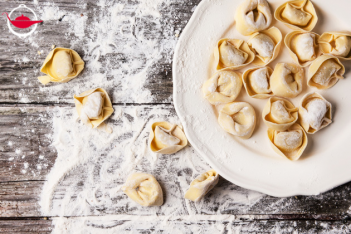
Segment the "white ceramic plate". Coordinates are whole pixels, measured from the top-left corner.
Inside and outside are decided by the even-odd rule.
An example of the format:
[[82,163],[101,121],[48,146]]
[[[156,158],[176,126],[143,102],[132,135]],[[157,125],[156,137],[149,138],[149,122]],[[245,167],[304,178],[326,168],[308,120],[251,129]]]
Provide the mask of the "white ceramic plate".
[[[202,84],[216,71],[213,62],[213,51],[218,40],[224,37],[247,39],[236,31],[234,23],[234,13],[241,0],[203,0],[198,6],[180,38],[175,51],[173,66],[174,96],[174,102],[176,110],[184,126],[187,137],[192,145],[220,175],[237,185],[271,195],[280,197],[296,195],[311,195],[321,193],[351,180],[351,91],[350,62],[342,60],[347,72],[344,79],[339,82],[331,89],[324,91],[317,91],[333,104],[333,123],[326,128],[314,135],[309,135],[309,144],[300,160],[296,162],[292,162],[276,154],[271,147],[266,133],[267,129],[262,120],[261,113],[267,99],[261,100],[250,98],[243,88],[241,94],[236,100],[249,102],[255,109],[258,122],[252,137],[246,141],[230,135],[222,130],[218,123],[216,110],[203,98],[201,90]],[[349,30],[351,0],[339,0],[333,5],[330,0],[313,0],[319,19],[318,24],[313,31],[319,34],[328,31]],[[293,62],[283,44],[282,49],[278,58],[268,66],[273,68],[277,62]],[[292,100],[297,107],[303,94],[318,90],[308,88],[305,79],[303,92],[296,98]],[[272,26],[278,27],[285,36],[290,30],[284,25],[274,20]],[[272,11],[285,2],[284,0],[270,0]]]

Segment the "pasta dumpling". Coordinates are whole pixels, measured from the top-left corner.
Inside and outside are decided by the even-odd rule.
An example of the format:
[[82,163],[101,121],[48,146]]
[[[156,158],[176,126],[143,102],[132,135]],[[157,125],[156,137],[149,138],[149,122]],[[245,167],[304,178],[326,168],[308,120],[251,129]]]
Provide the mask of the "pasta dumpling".
[[37,79],[44,85],[50,82],[57,82],[64,83],[69,81],[77,76],[83,70],[84,66],[84,62],[76,51],[70,49],[64,48],[56,48],[50,52],[47,56],[41,68],[41,72],[48,74],[45,76],[41,76]]
[[235,15],[236,25],[237,30],[243,35],[246,36],[253,34],[253,33],[267,29],[270,25],[272,21],[272,15],[269,3],[265,0],[244,0],[238,8]]
[[276,97],[271,97],[268,101],[263,110],[262,115],[263,120],[267,127],[278,131],[284,131],[288,129],[294,124],[295,124],[298,119],[298,108],[295,107],[293,103],[288,100],[284,98]]
[[221,104],[226,103],[232,102],[236,99],[240,92],[242,87],[242,81],[241,77],[237,72],[228,70],[222,70],[217,72],[208,80],[204,84],[202,88],[203,93],[206,99],[213,105]]
[[342,59],[349,60],[351,60],[351,33],[349,32],[327,32],[322,34],[318,41],[319,42],[322,53],[332,55]]
[[298,160],[301,156],[306,148],[308,143],[308,139],[306,133],[300,125],[295,123],[295,124],[291,126],[288,130],[282,131],[272,129],[268,129],[267,134],[268,132],[268,137],[271,145],[274,151],[280,155],[287,158],[292,161]]
[[220,40],[217,44],[214,54],[215,59],[217,66],[217,70],[221,70],[227,68],[231,70],[237,70],[251,63],[255,59],[255,54],[251,50],[246,42],[242,40],[234,39],[229,39],[225,38]]
[[267,98],[273,95],[273,94],[270,87],[270,77],[273,72],[273,70],[269,67],[264,67],[262,68],[252,68],[245,71],[243,75],[243,81],[245,89],[247,93],[250,97],[262,99]]
[[302,83],[304,76],[304,69],[299,66],[295,64],[289,63],[278,63],[275,67],[270,79],[270,84],[273,94],[278,96],[291,98],[295,97],[301,93],[302,89]]
[[315,33],[311,32],[294,31],[290,33],[285,37],[285,44],[289,51],[289,53],[296,63],[303,67],[310,65],[312,61],[316,59],[319,55],[319,47],[318,43],[319,35]]
[[218,173],[214,170],[212,169],[202,174],[195,178],[191,183],[189,188],[186,192],[184,197],[189,200],[196,202],[200,200],[202,198],[218,183],[219,177]]
[[94,128],[98,127],[100,125],[110,116],[111,116],[114,111],[110,98],[105,90],[101,88],[89,90],[78,95],[74,95],[74,100],[76,109],[80,119],[85,124]]
[[319,94],[314,92],[315,93],[306,94],[302,99],[299,109],[299,114],[301,121],[300,121],[302,126],[308,134],[313,134],[324,128],[329,125],[332,121],[332,108],[331,104],[325,98]]
[[151,125],[151,129],[149,139],[149,145],[151,150],[156,153],[165,154],[171,154],[175,153],[180,150],[186,146],[188,142],[186,137],[181,127],[164,121],[165,122],[156,122]]
[[308,79],[307,84],[311,87],[315,87],[318,89],[326,89],[330,88],[336,84],[339,80],[344,78],[343,76],[345,72],[345,68],[338,58],[330,55],[322,55],[313,62],[309,68],[308,73]]
[[289,1],[278,7],[274,13],[275,19],[283,23],[290,28],[295,30],[300,29],[307,31],[311,31],[315,26],[318,20],[318,17],[315,10],[314,6],[310,0],[292,0],[294,1]]
[[158,182],[153,175],[148,174],[144,173],[134,173],[127,177],[127,180],[122,187],[122,191],[131,199],[139,204],[143,206],[161,206],[163,203],[163,193],[161,188]]
[[246,139],[250,138],[254,130],[256,123],[256,115],[253,107],[249,104],[245,102],[236,102],[232,103],[229,103],[220,109],[219,114],[218,120],[221,127],[227,132],[233,135]]
[[277,56],[279,53],[281,45],[282,38],[283,38],[281,33],[279,29],[275,27],[272,27],[272,28],[252,34],[249,40],[248,39],[248,44],[252,51],[256,52],[256,56],[252,64],[258,66],[264,66],[268,64],[274,60]]

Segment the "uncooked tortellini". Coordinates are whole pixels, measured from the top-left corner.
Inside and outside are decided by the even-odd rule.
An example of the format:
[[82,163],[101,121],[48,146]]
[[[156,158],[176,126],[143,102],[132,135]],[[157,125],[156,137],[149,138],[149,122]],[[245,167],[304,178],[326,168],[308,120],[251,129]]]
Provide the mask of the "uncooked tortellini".
[[308,134],[313,134],[329,125],[332,121],[332,106],[324,97],[317,93],[311,93],[305,95],[302,99],[299,109],[300,120],[302,126]]
[[151,150],[156,153],[165,154],[171,154],[175,153],[180,150],[186,146],[188,142],[186,137],[181,127],[177,125],[168,123],[170,122],[156,122],[151,125],[151,129],[149,139],[149,145]]
[[242,81],[240,75],[234,71],[229,71],[222,70],[217,72],[208,80],[204,84],[202,88],[203,93],[206,99],[213,105],[221,104],[226,103],[232,102],[236,99],[240,92],[242,87]]
[[158,182],[155,177],[149,174],[143,173],[135,173],[128,176],[127,180],[123,186],[122,189],[126,195],[134,201],[138,203],[143,206],[161,206],[163,203],[163,193],[161,188]]
[[295,124],[291,126],[288,130],[284,131],[280,131],[272,129],[268,129],[267,134],[268,132],[268,137],[271,145],[275,152],[282,156],[287,158],[292,161],[298,160],[306,148],[308,143],[308,139],[306,133],[300,125],[295,123]]
[[258,66],[264,66],[268,64],[274,60],[277,56],[279,53],[281,45],[282,37],[282,35],[279,29],[275,27],[271,28],[263,31],[257,32],[252,35],[248,41],[248,45],[249,45],[252,51],[256,52],[256,56],[252,64]]
[[106,91],[101,88],[96,88],[98,89],[89,90],[82,93],[78,95],[74,95],[75,106],[78,113],[79,117],[83,123],[95,128],[102,124],[114,111],[111,101]]
[[285,3],[277,8],[274,15],[277,20],[285,24],[290,28],[295,30],[300,29],[307,31],[311,31],[315,26],[318,20],[317,14],[311,1],[309,0],[292,0],[294,1],[289,1]]
[[342,59],[351,60],[351,33],[349,32],[325,32],[327,33],[323,33],[319,40],[321,51],[325,54],[330,54]]
[[47,74],[47,76],[42,76],[38,77],[39,81],[44,85],[50,82],[57,82],[64,83],[69,81],[74,78],[83,70],[84,66],[84,62],[76,51],[70,49],[62,48],[56,48],[50,52],[47,56],[41,68],[41,72]]
[[299,66],[295,64],[289,63],[279,63],[276,65],[270,80],[270,84],[273,94],[279,96],[293,98],[300,94],[302,90],[302,83],[304,76],[304,69]]
[[267,29],[270,25],[272,21],[272,15],[269,3],[265,0],[244,0],[238,8],[235,15],[236,25],[237,30],[243,35],[246,36],[253,34],[253,33]]
[[319,89],[326,89],[330,88],[336,84],[339,80],[344,78],[345,69],[343,65],[339,60],[339,59],[330,55],[322,55],[313,62],[309,68],[308,73],[308,79],[307,84],[311,87],[315,87]]
[[263,120],[267,127],[278,131],[284,131],[288,129],[297,121],[298,117],[298,108],[295,107],[293,103],[288,100],[284,98],[276,97],[271,97],[268,101],[263,110],[262,115]]
[[316,59],[319,55],[319,47],[318,43],[319,35],[315,33],[312,32],[294,31],[285,36],[285,44],[288,49],[291,56],[294,60],[295,62],[304,67],[310,65],[312,61]]
[[236,102],[232,103],[229,103],[225,105],[221,110],[220,108],[218,120],[221,127],[227,132],[233,135],[246,139],[250,138],[254,130],[256,123],[256,117],[255,112],[252,106],[245,102]]
[[214,53],[215,59],[217,66],[217,70],[228,68],[232,70],[236,70],[241,68],[249,64],[254,60],[255,56],[254,52],[250,49],[248,45],[245,41],[237,39],[229,39],[225,38],[220,40],[217,44],[217,46]]
[[247,93],[250,97],[263,99],[272,96],[273,94],[270,87],[270,77],[273,72],[273,70],[269,67],[264,67],[262,68],[252,68],[245,71],[243,75],[243,82]]
[[200,175],[192,181],[188,190],[187,190],[185,194],[185,198],[196,202],[200,200],[202,198],[218,183],[219,177],[218,173],[216,171],[212,169]]

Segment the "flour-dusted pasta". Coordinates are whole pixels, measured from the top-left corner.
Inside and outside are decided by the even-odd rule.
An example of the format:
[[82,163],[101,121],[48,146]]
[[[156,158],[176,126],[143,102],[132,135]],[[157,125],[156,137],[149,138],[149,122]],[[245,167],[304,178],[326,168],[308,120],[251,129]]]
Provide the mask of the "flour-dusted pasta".
[[298,108],[295,107],[293,103],[288,100],[284,98],[276,97],[271,97],[266,104],[263,110],[262,115],[263,120],[267,127],[278,131],[284,131],[288,129],[294,124],[295,124],[298,119]]
[[265,0],[244,0],[237,9],[235,16],[236,24],[236,28],[242,35],[247,36],[259,31],[267,29],[270,25],[273,17],[271,11],[269,3]]
[[84,62],[76,51],[70,49],[64,48],[56,48],[50,52],[47,56],[41,68],[41,72],[47,74],[46,76],[42,76],[38,77],[39,81],[44,85],[50,82],[57,82],[64,83],[69,81],[79,75],[79,73],[83,70],[84,66]]
[[158,182],[153,175],[148,174],[144,173],[134,173],[128,176],[127,180],[123,186],[122,189],[127,196],[134,201],[143,206],[161,206],[163,203],[163,193],[161,188]]
[[319,35],[315,33],[311,32],[298,31],[294,31],[288,34],[287,34],[284,40],[285,44],[289,51],[289,53],[296,63],[298,63],[300,66],[305,67],[311,64],[313,60],[315,60],[320,54],[319,46],[318,43]]
[[219,177],[218,173],[214,170],[212,169],[202,174],[195,178],[191,183],[189,188],[186,192],[184,197],[189,200],[196,202],[200,200],[202,198],[218,183]]
[[323,89],[327,89],[333,87],[339,80],[344,78],[343,76],[345,72],[345,68],[338,58],[330,55],[322,55],[315,60],[310,66],[308,70],[308,78],[307,82],[308,86],[323,90]]
[[277,8],[274,14],[275,19],[283,23],[292,29],[297,30],[301,29],[307,31],[311,31],[315,26],[318,20],[318,16],[312,3],[310,0],[294,0],[286,2]]
[[233,135],[246,139],[250,138],[254,130],[256,123],[256,116],[254,108],[248,103],[244,102],[236,102],[232,103],[229,103],[220,109],[219,114],[218,120],[221,127],[227,132]]
[[250,49],[248,45],[245,41],[237,39],[229,39],[226,38],[219,40],[215,49],[214,54],[215,59],[217,66],[217,70],[219,70],[227,68],[231,70],[237,70],[249,64],[254,60],[255,56],[254,52]]
[[324,32],[317,42],[319,42],[322,53],[327,54],[329,54],[337,57],[341,59],[350,60],[351,60],[351,32]]
[[205,98],[213,105],[222,104],[232,102],[236,99],[240,92],[242,87],[242,83],[241,74],[234,71],[226,70],[220,70],[215,73],[210,79],[205,82],[202,88],[203,93]]
[[74,100],[77,112],[82,122],[87,125],[95,128],[102,124],[114,111],[112,104],[107,92],[101,88],[89,90],[78,95],[74,95]]
[[278,55],[280,50],[282,38],[283,38],[281,33],[279,29],[275,27],[271,27],[271,28],[263,31],[257,32],[251,35],[248,41],[248,44],[252,51],[256,52],[256,56],[252,64],[256,66],[264,66],[268,64],[274,60]]
[[272,96],[273,94],[270,87],[270,77],[273,72],[273,70],[269,67],[265,67],[261,68],[252,68],[245,71],[242,77],[244,86],[247,93],[250,97],[261,99],[268,98]]
[[267,134],[271,145],[275,152],[282,156],[287,158],[292,161],[296,161],[300,158],[307,146],[308,142],[307,135],[303,129],[300,125],[295,123],[289,129],[284,131],[280,131],[272,129],[268,129]]
[[278,63],[275,67],[270,79],[270,84],[273,94],[278,96],[291,98],[295,97],[301,93],[302,89],[302,82],[304,78],[304,69],[296,64],[290,63]]
[[302,99],[300,104],[299,111],[300,121],[302,126],[308,134],[313,134],[324,128],[329,125],[332,121],[332,105],[321,95],[315,92],[311,93],[305,95]]
[[165,121],[161,122],[156,122],[151,125],[151,129],[149,139],[149,146],[152,151],[156,153],[165,154],[172,154],[177,152],[186,146],[188,143],[187,139],[181,127],[181,126],[176,125],[168,122]]

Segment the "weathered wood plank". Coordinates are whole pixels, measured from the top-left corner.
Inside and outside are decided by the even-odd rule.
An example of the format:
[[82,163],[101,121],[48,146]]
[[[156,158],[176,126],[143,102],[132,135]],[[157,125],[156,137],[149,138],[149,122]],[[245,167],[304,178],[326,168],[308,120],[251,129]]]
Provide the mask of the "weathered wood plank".
[[[111,19],[103,16],[109,14],[108,10],[100,6],[98,1],[89,0],[84,2],[68,1],[60,1],[51,2],[41,1],[36,5],[31,1],[23,1],[19,2],[34,9],[38,15],[43,17],[44,23],[39,25],[36,34],[26,39],[21,39],[10,33],[6,23],[0,24],[0,32],[2,36],[0,40],[0,103],[73,103],[72,96],[76,93],[82,92],[86,82],[100,74],[106,76],[97,84],[107,88],[111,95],[114,103],[133,103],[137,102],[160,103],[167,103],[171,102],[172,88],[171,61],[173,52],[172,45],[165,49],[156,46],[155,48],[159,53],[151,64],[146,66],[151,61],[144,61],[146,51],[140,51],[139,55],[126,52],[124,46],[129,40],[135,40],[134,44],[142,44],[145,39],[160,45],[161,41],[167,40],[173,44],[177,39],[174,35],[181,32],[191,15],[194,7],[200,0],[185,1],[175,0],[159,5],[156,9],[162,14],[160,18],[142,14],[138,15],[137,2],[128,0],[118,1],[118,4],[125,5],[124,9],[118,13],[121,17],[125,17],[125,34],[116,31],[115,38],[109,42],[115,44],[116,48],[110,49],[107,54],[101,53],[99,61],[103,69],[97,72],[92,70],[92,65],[88,65],[82,75],[66,84],[50,84],[45,87],[38,82],[37,78],[40,74],[39,70],[45,57],[50,50],[52,45],[63,47],[72,47],[79,53],[86,62],[91,62],[92,58],[86,44],[95,41],[98,33],[107,38],[106,32],[97,32],[92,29],[92,24],[100,21],[104,24],[112,24]],[[143,88],[135,90],[132,94],[125,97],[119,94],[127,88],[120,84],[131,77],[136,80],[138,75],[147,77],[141,80]],[[81,39],[73,33],[74,22],[82,15],[87,18],[86,22],[85,35]],[[0,0],[0,8],[7,12],[18,6],[18,2]],[[140,63],[140,68],[129,70],[119,68],[130,62]],[[151,98],[144,99],[142,95],[146,95],[141,90],[150,90]],[[48,14],[54,14],[46,20]],[[38,51],[43,51],[42,55],[38,55]],[[117,4],[109,1],[109,5]],[[60,21],[63,15],[59,14],[65,14],[64,18]],[[146,73],[141,69],[145,67]],[[5,22],[4,16],[1,22]],[[133,32],[128,28],[134,28]],[[161,24],[156,26],[155,22]],[[141,47],[134,50],[143,49]]]
[[52,229],[52,222],[53,221],[49,220],[39,219],[41,220],[0,220],[0,233],[15,233],[17,234],[24,233],[28,234],[33,233],[38,234],[38,233],[42,234],[47,233],[51,233]]
[[[304,219],[333,220],[348,219],[351,205],[351,183],[339,187],[321,195],[313,196],[303,196],[284,198],[277,198],[246,190],[235,185],[221,178],[219,184],[206,197],[202,203],[196,204],[188,203],[181,197],[187,185],[206,164],[190,146],[177,154],[170,156],[159,156],[154,167],[147,163],[149,154],[145,154],[146,161],[142,161],[141,168],[145,167],[157,176],[165,192],[165,206],[174,208],[174,212],[180,215],[189,215],[189,209],[196,214],[205,215],[231,214],[236,215],[256,215],[262,219],[260,215],[264,215],[268,219]],[[0,193],[1,209],[0,217],[32,217],[41,215],[38,202],[44,181],[31,181],[35,180],[43,180],[53,165],[57,155],[55,148],[51,146],[52,122],[54,107],[35,107],[0,107],[0,118],[1,142],[5,142],[0,152],[0,162],[5,166],[0,167]],[[98,160],[79,165],[61,180],[55,190],[53,200],[54,207],[60,207],[64,200],[71,202],[75,200],[86,185],[98,194],[102,191],[108,191],[116,195],[107,203],[92,203],[87,205],[90,215],[125,214],[138,214],[137,206],[132,202],[120,191],[116,190],[124,181],[124,176],[114,178],[118,173],[118,166],[124,161],[118,158],[118,151],[114,151],[113,155],[114,161],[101,150],[102,157]],[[115,140],[110,139],[111,145],[117,145],[122,148],[126,145],[130,144],[137,134],[141,137],[132,147],[138,147],[145,142],[148,135],[148,129],[144,127],[140,132],[135,130],[155,119],[177,119],[173,107],[169,105],[141,106],[114,106],[116,113],[107,123],[116,126],[137,126],[127,130],[120,129],[114,137]],[[67,115],[75,107],[60,107],[69,122],[72,117]],[[181,162],[187,158],[196,162],[196,169]],[[93,185],[89,184],[88,175],[93,175],[96,180]],[[167,211],[161,209],[156,212],[160,215],[167,215]],[[38,170],[38,166],[46,163],[48,167]],[[76,216],[78,211],[73,211],[66,216]],[[99,177],[105,169],[104,181]],[[156,211],[143,210],[143,214]],[[21,149],[21,154],[16,153],[16,148]],[[38,157],[44,153],[45,158],[41,159]],[[10,148],[8,141],[13,142]],[[26,157],[21,159],[23,153]],[[28,139],[32,139],[28,145]],[[13,161],[7,161],[13,157]],[[23,164],[28,163],[27,168]],[[27,172],[21,172],[26,168]],[[11,165],[12,169],[8,170]]]

